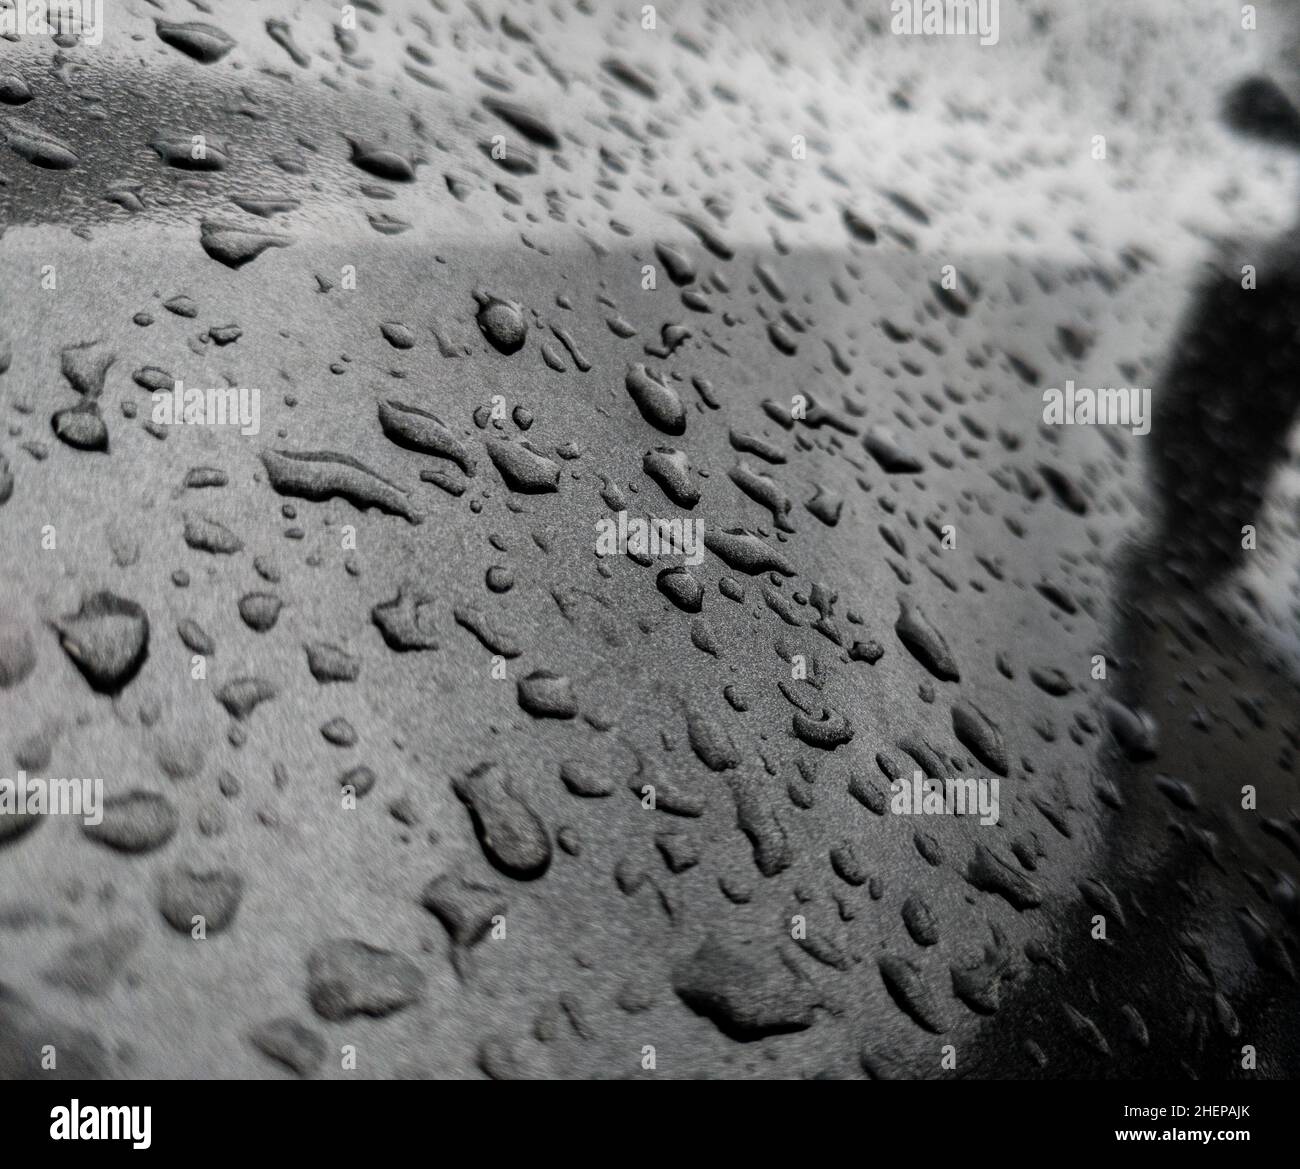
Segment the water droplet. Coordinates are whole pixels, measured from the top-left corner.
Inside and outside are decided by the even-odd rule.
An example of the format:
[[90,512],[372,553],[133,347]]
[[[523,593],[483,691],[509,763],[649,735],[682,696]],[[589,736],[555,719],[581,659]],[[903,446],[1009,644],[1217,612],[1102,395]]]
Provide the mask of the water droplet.
[[205,64],[211,64],[221,60],[237,43],[219,27],[204,22],[176,22],[159,19],[154,21],[157,33],[161,40],[195,60]]

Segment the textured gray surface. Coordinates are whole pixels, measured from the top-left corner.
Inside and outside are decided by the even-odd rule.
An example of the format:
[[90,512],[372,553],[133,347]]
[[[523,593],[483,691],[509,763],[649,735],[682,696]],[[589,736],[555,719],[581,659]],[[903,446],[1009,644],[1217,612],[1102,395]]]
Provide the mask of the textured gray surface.
[[[1219,5],[1005,6],[997,47],[890,37],[887,6],[659,6],[656,30],[640,28],[640,6],[362,3],[355,42],[336,34],[333,4],[114,4],[101,47],[4,43],[0,61],[34,96],[1,109],[0,352],[1,452],[14,486],[0,508],[0,769],[102,778],[118,819],[93,838],[62,817],[0,839],[0,1075],[39,1075],[39,1048],[55,1044],[61,1073],[119,1076],[969,1076],[1239,1074],[1242,1045],[1257,1047],[1260,1075],[1295,1074],[1295,684],[1274,656],[1294,639],[1292,469],[1270,480],[1268,507],[1227,515],[1262,527],[1258,556],[1211,572],[1216,484],[1260,436],[1222,405],[1288,387],[1287,292],[1266,303],[1279,322],[1251,378],[1233,380],[1231,308],[1178,333],[1205,259],[1277,267],[1295,193],[1290,154],[1229,136],[1214,120],[1221,94],[1262,56]],[[663,564],[595,556],[596,521],[624,507],[634,515],[699,517],[709,540],[694,614],[656,587]],[[1008,763],[999,825],[875,812],[891,767],[987,774],[997,739]],[[1153,434],[1042,426],[1041,389],[1065,382],[1154,386]],[[149,427],[151,368],[195,386],[260,387],[262,428]],[[206,65],[158,35],[155,19],[216,25],[233,43]],[[628,387],[639,364],[677,394],[685,430],[666,434]],[[1116,748],[1119,702],[1150,711],[1161,727],[1158,758]],[[748,573],[724,534],[742,527],[792,571]],[[478,326],[484,296],[519,305],[522,347]],[[683,452],[690,488],[667,489],[643,467],[657,448]],[[932,643],[896,631],[902,605],[921,610],[957,668],[942,668]],[[273,247],[232,268],[228,227],[276,236]],[[977,759],[952,714],[973,704],[991,724]],[[1149,475],[1153,458],[1210,488],[1178,515],[1183,482]],[[902,472],[866,438],[883,426],[919,469]],[[273,452],[335,452],[367,467],[287,463]],[[492,161],[495,134],[532,160],[532,174]],[[214,170],[177,167],[202,133]],[[386,401],[435,414],[439,429],[409,413],[381,425]],[[90,645],[79,671],[53,623]],[[283,494],[324,474],[330,499]],[[806,421],[781,421],[797,393],[816,403]],[[936,291],[949,263],[963,279],[957,299]],[[853,732],[840,746],[821,738],[823,717]],[[374,786],[345,809],[342,776]],[[302,63],[267,32],[284,19]],[[1256,579],[1256,606],[1242,606],[1240,572]],[[1258,811],[1240,809],[1241,784],[1258,785]]]

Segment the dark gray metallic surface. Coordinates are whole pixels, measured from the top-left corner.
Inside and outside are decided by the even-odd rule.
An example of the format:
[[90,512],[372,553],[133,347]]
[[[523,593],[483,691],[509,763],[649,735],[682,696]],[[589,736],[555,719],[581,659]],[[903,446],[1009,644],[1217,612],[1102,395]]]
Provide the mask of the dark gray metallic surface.
[[[99,44],[19,38],[0,44],[0,775],[100,777],[111,806],[99,831],[66,816],[0,819],[0,1076],[1286,1077],[1297,1073],[1297,592],[1295,132],[1277,8],[1254,33],[1215,3],[1002,6],[999,43],[892,36],[888,5],[659,5],[649,29],[637,4],[357,3],[355,32],[333,3],[112,2]],[[894,814],[889,779],[915,771],[1000,778],[1000,819]],[[598,522],[618,514],[702,520],[706,549],[699,564],[597,555]],[[1150,430],[1044,423],[1043,391],[1066,384],[1151,387]],[[153,391],[173,382],[260,389],[260,429],[155,424]]]

